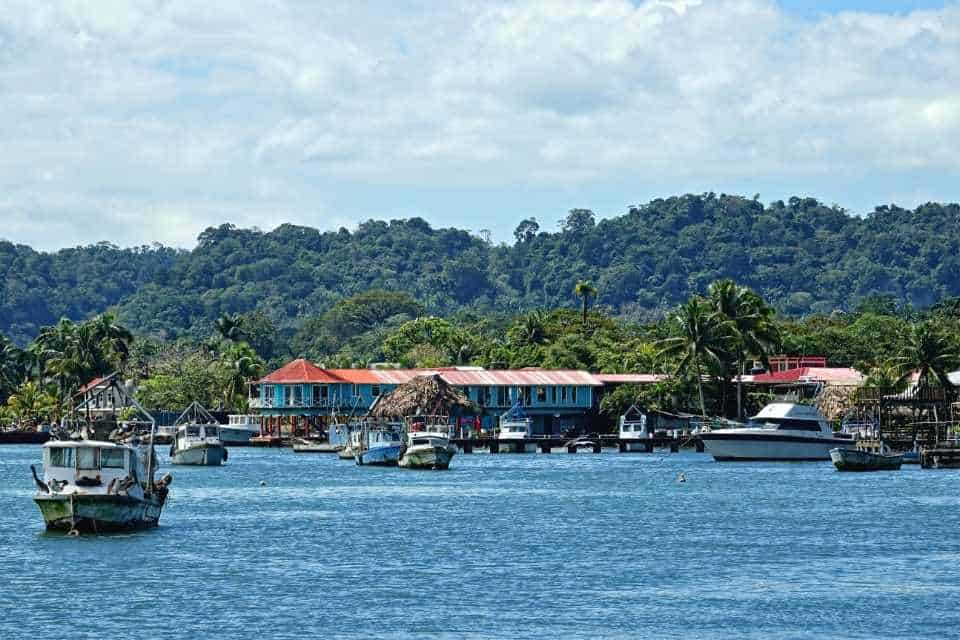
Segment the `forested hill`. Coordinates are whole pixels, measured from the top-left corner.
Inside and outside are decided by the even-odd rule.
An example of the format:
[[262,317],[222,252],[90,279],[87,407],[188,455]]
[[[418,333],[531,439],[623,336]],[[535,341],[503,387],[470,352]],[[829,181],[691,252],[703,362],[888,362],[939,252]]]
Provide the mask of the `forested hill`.
[[124,249],[105,244],[41,254],[25,246],[0,241],[0,331],[23,343],[62,316],[79,319],[115,306],[123,322],[138,332],[170,337],[189,332],[208,332],[212,320],[222,314],[262,309],[280,325],[293,326],[301,318],[321,314],[340,298],[374,288],[407,291],[430,312],[446,316],[466,307],[485,310],[577,305],[572,289],[578,280],[590,280],[598,291],[597,303],[630,315],[674,305],[718,278],[729,277],[758,291],[785,314],[800,314],[853,308],[861,297],[885,293],[919,308],[960,293],[960,205],[928,204],[913,210],[882,206],[862,219],[809,198],[763,205],[758,200],[708,193],[661,199],[630,209],[625,215],[596,222],[588,210],[572,210],[557,233],[541,231],[533,219],[520,222],[512,246],[494,246],[463,230],[432,228],[421,219],[365,222],[355,231],[324,232],[286,224],[268,233],[225,225],[204,231],[192,252],[156,246]]

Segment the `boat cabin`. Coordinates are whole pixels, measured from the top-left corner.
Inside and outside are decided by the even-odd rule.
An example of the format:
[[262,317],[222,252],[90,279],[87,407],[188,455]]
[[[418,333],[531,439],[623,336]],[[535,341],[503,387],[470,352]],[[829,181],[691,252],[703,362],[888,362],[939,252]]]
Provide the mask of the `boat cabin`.
[[648,416],[635,405],[629,408],[619,419],[619,435],[620,439],[631,440],[646,439],[651,437],[648,427]]
[[248,427],[259,432],[260,422],[260,417],[256,415],[242,414],[230,414],[228,417],[228,426],[233,427]]
[[751,418],[751,422],[760,427],[783,431],[802,431],[815,432],[832,435],[833,431],[826,419],[813,406],[803,404],[779,402],[766,405],[759,413]]
[[44,482],[56,493],[114,493],[117,486],[131,479],[138,487],[146,478],[144,461],[134,448],[107,442],[93,441],[51,441],[43,445],[43,458]]
[[532,436],[532,420],[529,418],[506,421],[501,423],[500,428],[499,439],[526,439]]
[[217,424],[189,424],[179,426],[177,430],[177,438],[176,449],[183,450],[201,443],[216,444],[220,444],[220,426]]

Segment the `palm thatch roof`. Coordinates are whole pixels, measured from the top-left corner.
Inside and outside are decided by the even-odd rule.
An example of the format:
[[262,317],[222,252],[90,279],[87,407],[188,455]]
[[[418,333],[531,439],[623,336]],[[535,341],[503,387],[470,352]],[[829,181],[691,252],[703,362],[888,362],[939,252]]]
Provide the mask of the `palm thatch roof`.
[[860,387],[849,385],[844,386],[834,385],[825,387],[818,395],[815,400],[815,406],[824,417],[829,421],[834,421],[843,417],[855,404],[855,396]]
[[370,410],[370,415],[377,418],[384,418],[438,415],[458,415],[476,411],[477,407],[459,390],[448,383],[437,373],[418,376],[399,386],[389,393],[380,397]]

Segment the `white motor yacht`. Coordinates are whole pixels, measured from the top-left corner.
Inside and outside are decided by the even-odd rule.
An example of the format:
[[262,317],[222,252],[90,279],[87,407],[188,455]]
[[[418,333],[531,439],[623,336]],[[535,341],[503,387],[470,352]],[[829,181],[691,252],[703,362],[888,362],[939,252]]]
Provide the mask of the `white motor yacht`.
[[765,406],[744,428],[713,429],[700,435],[706,450],[718,461],[759,460],[776,461],[826,461],[831,459],[830,450],[837,448],[855,448],[855,441],[850,434],[834,433],[828,422],[813,406],[786,402],[777,402]]
[[220,425],[219,435],[222,442],[225,446],[248,446],[251,437],[260,436],[260,417],[256,415],[236,414],[232,414],[228,416],[228,423]]

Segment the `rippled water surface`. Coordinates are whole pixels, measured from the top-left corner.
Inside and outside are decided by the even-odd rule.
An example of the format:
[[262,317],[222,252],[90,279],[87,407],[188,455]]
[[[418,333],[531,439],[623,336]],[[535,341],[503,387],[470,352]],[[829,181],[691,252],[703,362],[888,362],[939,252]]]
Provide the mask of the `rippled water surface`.
[[39,446],[0,446],[0,638],[366,638],[370,637],[633,638],[792,638],[957,637],[960,620],[960,471],[923,471],[911,466],[898,473],[838,474],[828,463],[770,464],[719,464],[703,454],[458,455],[448,473],[360,467],[328,455],[234,448],[223,468],[169,467],[175,481],[159,529],[144,533],[74,538],[45,534],[33,496],[28,464],[39,462]]

